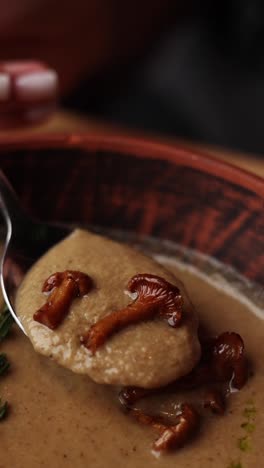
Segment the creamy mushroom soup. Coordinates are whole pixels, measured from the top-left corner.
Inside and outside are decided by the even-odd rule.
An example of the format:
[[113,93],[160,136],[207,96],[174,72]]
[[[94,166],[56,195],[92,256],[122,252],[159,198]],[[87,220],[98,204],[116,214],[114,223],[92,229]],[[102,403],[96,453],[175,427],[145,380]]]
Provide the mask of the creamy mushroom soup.
[[[97,384],[86,375],[79,375],[60,366],[54,361],[35,352],[29,340],[17,328],[13,330],[11,336],[1,344],[1,352],[6,352],[12,364],[10,372],[0,380],[0,392],[10,403],[11,410],[8,418],[0,423],[1,456],[0,466],[4,468],[71,467],[79,468],[89,466],[100,468],[119,466],[134,467],[176,467],[253,468],[262,466],[264,422],[263,412],[264,398],[264,328],[261,309],[252,304],[233,288],[226,289],[220,277],[212,279],[170,257],[158,257],[172,273],[184,283],[200,319],[212,334],[218,334],[226,330],[235,331],[243,337],[251,370],[251,375],[245,387],[228,398],[226,411],[223,416],[206,413],[199,431],[193,440],[184,447],[172,453],[157,455],[152,452],[151,447],[156,435],[151,427],[141,426],[121,409],[117,399],[118,390],[113,386]],[[186,395],[175,393],[153,396],[146,402],[149,410],[155,412],[156,407],[169,417],[175,407]]]

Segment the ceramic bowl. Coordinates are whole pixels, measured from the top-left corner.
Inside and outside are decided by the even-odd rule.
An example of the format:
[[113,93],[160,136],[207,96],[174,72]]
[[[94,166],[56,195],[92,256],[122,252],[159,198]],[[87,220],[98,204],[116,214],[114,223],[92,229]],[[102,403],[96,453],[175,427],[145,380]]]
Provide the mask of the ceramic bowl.
[[24,206],[35,216],[43,220],[54,220],[77,224],[100,226],[104,229],[119,230],[170,241],[190,251],[194,250],[214,258],[254,282],[264,286],[264,181],[231,165],[177,146],[169,146],[155,142],[119,136],[89,135],[46,136],[26,137],[15,140],[8,138],[0,138],[0,166],[12,183]]

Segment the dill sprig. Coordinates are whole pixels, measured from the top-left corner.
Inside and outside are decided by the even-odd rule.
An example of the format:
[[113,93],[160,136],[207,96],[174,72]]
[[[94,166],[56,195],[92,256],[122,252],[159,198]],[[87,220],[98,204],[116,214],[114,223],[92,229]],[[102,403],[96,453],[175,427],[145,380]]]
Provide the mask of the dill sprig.
[[14,321],[12,316],[9,311],[6,305],[5,305],[1,313],[0,314],[0,342],[7,336],[11,328]]
[[1,376],[6,373],[10,366],[10,364],[7,358],[6,354],[2,353],[0,355],[0,376]]
[[8,402],[6,402],[2,403],[1,397],[0,399],[0,421],[4,419],[6,417],[8,410]]
[[[6,305],[5,305],[3,309],[0,314],[0,342],[4,340],[7,336],[8,335],[13,323],[13,319]],[[0,376],[4,375],[6,373],[10,366],[10,364],[5,353],[0,353]],[[6,417],[8,410],[8,403],[7,401],[3,402],[2,401],[0,396],[0,421],[1,421]]]

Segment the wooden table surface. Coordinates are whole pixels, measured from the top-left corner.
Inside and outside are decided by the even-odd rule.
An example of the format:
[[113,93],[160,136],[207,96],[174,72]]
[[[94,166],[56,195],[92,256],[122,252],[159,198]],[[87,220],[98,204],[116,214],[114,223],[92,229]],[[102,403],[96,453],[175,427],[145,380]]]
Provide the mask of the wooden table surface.
[[[100,133],[103,131],[111,134],[116,131],[124,133],[129,133],[126,131],[122,130],[118,127],[111,126],[106,123],[96,121],[91,118],[72,113],[60,111],[46,123],[34,128],[5,132],[3,133],[19,137],[20,135],[31,134],[59,133],[72,132]],[[186,141],[174,140],[170,139],[169,142],[173,144],[183,144],[189,147],[206,153],[214,157],[225,160],[244,169],[264,178],[264,156],[255,155],[238,152],[224,148],[218,148],[208,145],[197,144]],[[156,135],[154,139],[158,139]],[[164,136],[161,140],[164,141]],[[150,134],[147,136],[151,138]]]

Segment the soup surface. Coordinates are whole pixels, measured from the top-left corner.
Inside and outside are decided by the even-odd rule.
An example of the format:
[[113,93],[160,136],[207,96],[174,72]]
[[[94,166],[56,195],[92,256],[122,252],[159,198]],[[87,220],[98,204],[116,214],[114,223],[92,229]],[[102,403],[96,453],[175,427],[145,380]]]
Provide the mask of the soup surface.
[[[264,324],[262,319],[255,314],[250,304],[239,300],[239,295],[227,293],[219,280],[215,285],[193,269],[189,269],[176,260],[167,262],[165,256],[162,260],[184,283],[200,318],[213,335],[226,331],[235,331],[243,337],[248,357],[251,363],[252,375],[244,388],[239,392],[232,394],[228,400],[225,416],[209,416],[203,420],[200,430],[195,439],[179,451],[154,457],[150,447],[157,436],[150,427],[141,426],[121,410],[118,401],[116,388],[97,384],[91,381],[87,376],[77,375],[35,352],[29,340],[15,327],[10,336],[1,345],[1,352],[6,352],[12,364],[10,372],[0,380],[0,394],[12,404],[9,417],[0,423],[0,435],[1,447],[0,468],[74,467],[79,468],[90,466],[97,468],[123,466],[134,468],[149,467],[206,468],[256,468],[262,466],[264,422],[263,410],[264,402]],[[164,413],[169,413],[182,396],[176,393],[151,398],[148,404],[163,410]]]

